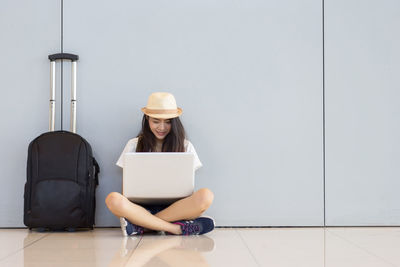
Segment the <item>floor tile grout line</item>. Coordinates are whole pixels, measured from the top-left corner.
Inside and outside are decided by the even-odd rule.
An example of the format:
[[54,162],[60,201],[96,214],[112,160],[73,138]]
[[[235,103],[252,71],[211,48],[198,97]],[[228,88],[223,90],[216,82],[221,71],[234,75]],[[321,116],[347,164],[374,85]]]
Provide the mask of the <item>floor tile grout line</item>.
[[18,250],[12,252],[4,257],[0,259],[0,262],[4,261],[10,257],[20,252],[21,251],[22,251],[26,248],[43,239],[44,238],[50,234],[47,234],[43,236],[34,241],[29,244],[25,246],[22,247],[24,248],[16,249]]
[[39,238],[36,240],[23,247],[23,249],[24,249],[43,239],[46,237],[50,236],[52,234],[50,233],[46,233],[45,235],[40,238]]
[[248,245],[244,239],[243,237],[238,230],[235,230],[236,233],[240,238],[246,247],[253,259],[257,265],[257,266],[261,266],[259,262],[258,262],[256,258],[250,249]]
[[[131,255],[128,260],[132,258],[136,250],[139,246],[140,242],[141,243],[143,239],[143,233],[140,237],[139,241],[138,241],[136,246],[134,248]],[[128,263],[127,261],[124,265],[125,266],[129,266],[127,265]]]
[[353,245],[363,251],[364,251],[369,254],[395,267],[399,267],[399,266],[393,263],[378,255],[377,255],[370,251],[364,248],[353,241],[352,241],[333,232],[328,229],[327,230],[333,235],[334,235],[339,238]]

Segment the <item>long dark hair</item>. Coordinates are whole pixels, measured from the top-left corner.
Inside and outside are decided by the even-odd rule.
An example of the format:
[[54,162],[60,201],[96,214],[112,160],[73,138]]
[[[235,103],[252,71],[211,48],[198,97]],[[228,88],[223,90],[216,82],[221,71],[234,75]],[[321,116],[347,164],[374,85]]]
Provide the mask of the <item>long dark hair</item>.
[[[163,139],[162,152],[185,152],[184,142],[185,138],[185,131],[183,126],[178,116],[175,118],[169,119],[171,123],[171,129],[167,136]],[[142,128],[140,132],[137,137],[139,138],[138,143],[136,148],[136,152],[156,152],[156,137],[152,132],[149,125],[148,116],[144,115],[142,121]]]

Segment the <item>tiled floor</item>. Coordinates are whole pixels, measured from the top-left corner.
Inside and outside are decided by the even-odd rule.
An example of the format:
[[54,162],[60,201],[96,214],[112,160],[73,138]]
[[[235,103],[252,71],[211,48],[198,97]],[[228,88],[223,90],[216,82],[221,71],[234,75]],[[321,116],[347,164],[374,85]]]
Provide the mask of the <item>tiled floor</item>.
[[40,267],[53,266],[163,266],[241,266],[248,267],[252,266],[295,267],[387,267],[400,266],[400,227],[361,227],[357,228],[243,228],[234,229],[218,228],[205,236],[193,236],[185,237],[156,234],[125,238],[121,234],[120,230],[116,228],[106,228],[72,233],[64,232],[43,233],[33,232],[23,229],[0,229],[0,266],[36,266]]

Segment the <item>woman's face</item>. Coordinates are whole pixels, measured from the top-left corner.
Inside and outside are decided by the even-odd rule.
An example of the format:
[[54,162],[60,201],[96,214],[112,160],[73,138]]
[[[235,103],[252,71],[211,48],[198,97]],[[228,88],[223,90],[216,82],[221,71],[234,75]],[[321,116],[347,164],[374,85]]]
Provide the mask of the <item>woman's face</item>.
[[149,125],[152,132],[156,137],[158,140],[162,140],[167,136],[171,129],[171,120],[169,119],[160,119],[156,118],[148,117]]

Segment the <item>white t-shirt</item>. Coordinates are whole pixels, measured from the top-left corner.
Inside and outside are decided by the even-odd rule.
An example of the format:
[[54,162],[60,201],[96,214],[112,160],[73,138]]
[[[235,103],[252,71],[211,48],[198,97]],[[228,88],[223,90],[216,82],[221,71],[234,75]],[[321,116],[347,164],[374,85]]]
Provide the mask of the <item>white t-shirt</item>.
[[[130,139],[127,143],[117,162],[116,161],[116,165],[122,168],[123,168],[124,163],[123,158],[124,154],[130,152],[136,152],[137,142],[138,144],[138,138],[136,137],[137,138]],[[194,147],[190,141],[186,140],[184,142],[185,152],[190,152],[194,154],[194,167],[195,171],[201,167],[202,167],[202,163],[199,159]]]

